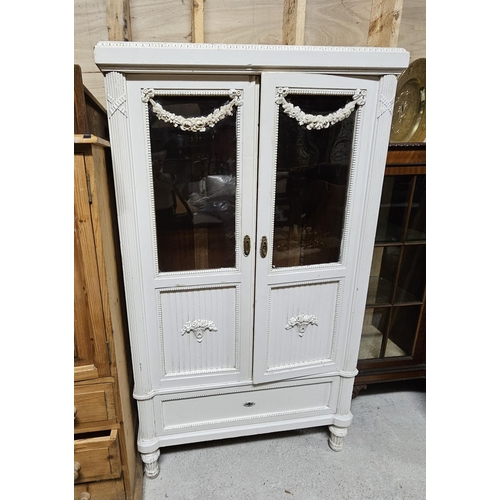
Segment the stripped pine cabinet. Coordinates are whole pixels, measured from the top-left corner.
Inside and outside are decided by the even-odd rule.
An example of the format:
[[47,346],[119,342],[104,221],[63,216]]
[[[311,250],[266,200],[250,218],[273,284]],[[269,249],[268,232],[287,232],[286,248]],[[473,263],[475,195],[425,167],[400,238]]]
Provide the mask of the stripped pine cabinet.
[[331,449],[339,451],[352,419],[350,409],[390,127],[397,75],[408,65],[409,55],[404,49],[100,42],[95,49],[95,62],[104,74],[134,375],[134,392],[139,414],[138,444],[148,477],[157,477],[160,448],[172,445],[315,426],[329,426]]

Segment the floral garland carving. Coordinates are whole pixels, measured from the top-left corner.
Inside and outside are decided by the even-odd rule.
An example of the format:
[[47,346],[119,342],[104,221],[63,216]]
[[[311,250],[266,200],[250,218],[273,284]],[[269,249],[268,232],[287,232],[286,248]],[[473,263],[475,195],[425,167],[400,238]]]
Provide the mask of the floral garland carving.
[[154,89],[146,88],[142,90],[142,102],[151,104],[152,110],[158,118],[179,128],[184,131],[199,132],[204,132],[208,128],[212,128],[219,122],[228,116],[232,115],[234,106],[238,107],[242,105],[242,91],[233,89],[229,91],[230,102],[216,109],[206,116],[187,118],[165,110],[163,107],[154,100],[155,94]]
[[219,331],[213,321],[208,320],[204,319],[198,319],[193,321],[189,321],[185,323],[181,331],[182,336],[188,333],[188,334],[192,332],[199,343],[202,341],[205,333],[205,331]]
[[305,125],[308,130],[314,129],[317,130],[327,128],[349,117],[356,107],[364,105],[366,101],[366,90],[357,89],[352,98],[353,100],[344,107],[327,115],[313,115],[304,113],[301,108],[290,103],[285,98],[289,92],[289,89],[285,87],[280,87],[277,90],[275,103],[282,106],[284,112],[289,116],[297,121],[301,125]]
[[318,320],[316,316],[312,315],[300,314],[295,317],[291,317],[288,321],[285,327],[286,331],[291,329],[297,326],[299,335],[302,337],[308,325],[313,325],[318,326]]

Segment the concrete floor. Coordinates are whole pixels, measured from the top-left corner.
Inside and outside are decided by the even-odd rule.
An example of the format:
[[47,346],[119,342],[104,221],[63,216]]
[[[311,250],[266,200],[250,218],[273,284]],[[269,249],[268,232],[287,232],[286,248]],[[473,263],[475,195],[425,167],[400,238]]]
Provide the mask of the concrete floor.
[[426,491],[426,416],[425,380],[375,384],[360,392],[352,403],[353,422],[344,441],[344,451],[334,452],[328,447],[328,431],[325,427],[180,446],[163,449],[160,458],[160,475],[154,480],[144,477],[143,500],[348,500],[424,500]]

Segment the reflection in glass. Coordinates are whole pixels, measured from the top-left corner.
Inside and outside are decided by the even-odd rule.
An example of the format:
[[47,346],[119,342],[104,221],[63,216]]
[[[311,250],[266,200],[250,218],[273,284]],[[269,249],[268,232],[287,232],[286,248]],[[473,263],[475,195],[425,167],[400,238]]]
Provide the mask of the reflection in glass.
[[[273,258],[273,267],[301,266],[334,262],[339,261],[343,229],[352,150],[355,114],[329,128],[321,130],[308,130],[294,119],[286,115],[280,108],[279,118],[274,225]],[[325,115],[345,106],[353,98],[349,96],[289,95],[286,99],[307,113]]]
[[393,284],[395,280],[399,258],[400,247],[375,247],[374,250],[370,275],[367,299],[367,304],[389,304],[392,300]]
[[397,289],[396,291],[395,302],[401,302],[422,301],[425,289],[426,279],[426,245],[406,245],[403,251]]
[[421,306],[416,306],[408,306],[394,307],[392,313],[390,330],[389,335],[389,340],[401,350],[403,354],[397,354],[386,351],[386,357],[405,355],[413,355],[413,351],[419,319],[420,317]]
[[[406,356],[406,352],[397,343],[393,341],[392,334],[389,328],[389,320],[391,313],[391,308],[387,307],[374,308],[368,307],[365,314],[359,354],[358,359],[370,359],[388,357]],[[383,351],[383,344],[384,338],[389,332],[389,337]],[[394,328],[395,322],[391,319],[391,328]],[[396,309],[409,309],[405,307]]]
[[416,176],[415,188],[413,196],[406,238],[406,241],[425,240],[426,236],[426,179],[424,175]]
[[[159,271],[166,272],[235,267],[235,222],[236,158],[236,113],[203,132],[184,131],[159,119],[150,109],[149,123],[156,222],[156,235]],[[155,100],[166,110],[187,117],[205,116],[229,101],[227,96],[156,96]]]
[[400,242],[403,238],[403,232],[405,221],[405,215],[408,207],[410,191],[412,183],[412,176],[386,176],[384,182],[380,206],[376,237],[376,243],[391,242]]

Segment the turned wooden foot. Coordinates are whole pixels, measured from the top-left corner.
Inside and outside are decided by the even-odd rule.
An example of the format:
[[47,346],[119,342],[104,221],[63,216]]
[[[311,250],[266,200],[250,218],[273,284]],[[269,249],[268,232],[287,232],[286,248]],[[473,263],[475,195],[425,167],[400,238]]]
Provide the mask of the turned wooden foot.
[[333,426],[329,426],[330,436],[328,443],[330,447],[333,451],[341,451],[343,446],[343,440],[347,433],[347,428],[342,428],[338,427],[331,425]]
[[141,454],[141,457],[144,464],[144,469],[146,476],[152,479],[157,477],[159,474],[159,467],[158,460],[160,455],[160,451],[158,449],[157,451],[150,453],[145,454]]

